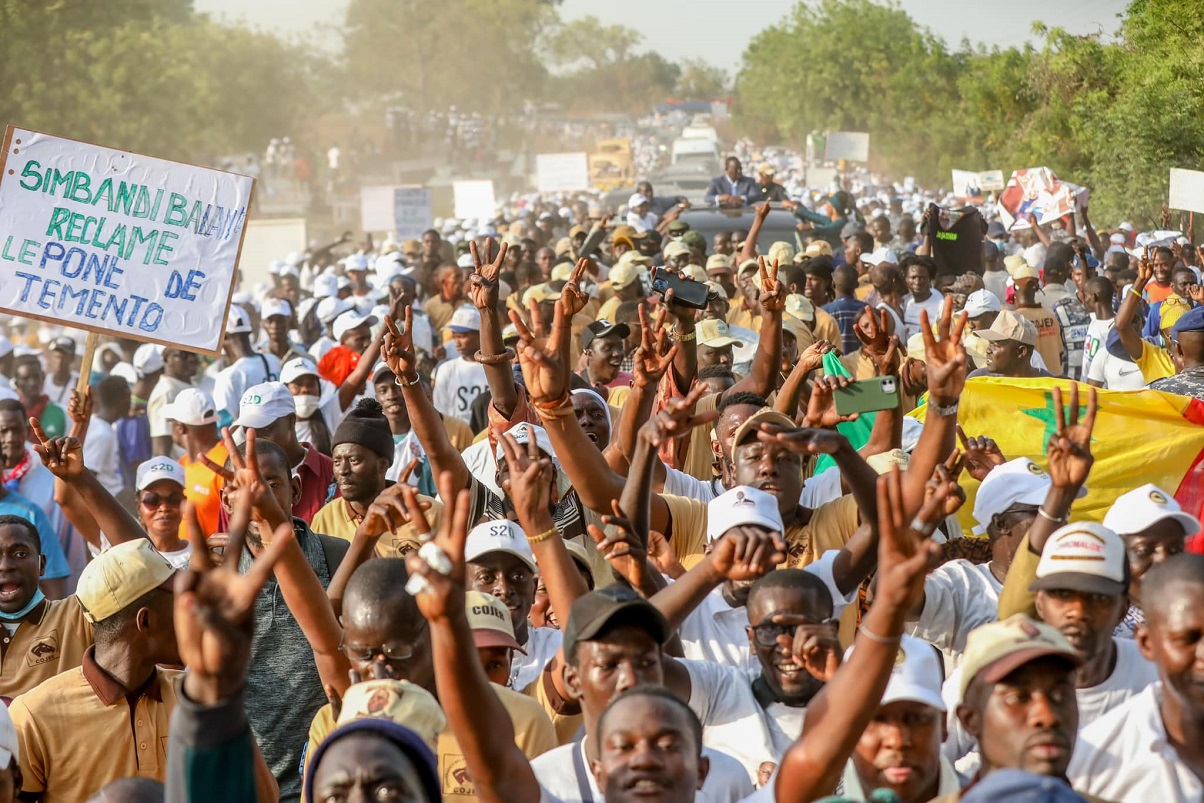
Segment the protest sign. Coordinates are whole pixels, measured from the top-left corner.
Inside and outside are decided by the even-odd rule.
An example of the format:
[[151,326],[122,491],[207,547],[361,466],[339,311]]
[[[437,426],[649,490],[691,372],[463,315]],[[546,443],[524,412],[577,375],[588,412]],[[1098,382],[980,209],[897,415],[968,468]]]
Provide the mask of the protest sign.
[[468,180],[453,182],[454,216],[461,219],[474,218],[492,220],[497,212],[493,183],[491,180]]
[[238,267],[243,287],[250,287],[260,282],[271,284],[273,280],[270,270],[271,264],[287,253],[305,253],[309,242],[306,218],[272,218],[253,218],[247,222],[243,245],[239,257]]
[[825,160],[830,161],[844,160],[856,162],[868,162],[869,134],[864,132],[828,132],[826,137]]
[[392,185],[362,186],[360,193],[361,211],[361,229],[366,232],[386,232],[391,231],[394,225],[394,195],[396,187]]
[[1047,166],[1014,171],[999,198],[997,205],[1001,221],[1010,231],[1029,228],[1029,214],[1035,215],[1039,224],[1044,225],[1073,213],[1077,200],[1087,192],[1084,188],[1060,180]]
[[981,201],[982,197],[982,190],[979,172],[953,169],[952,174],[952,192],[955,197],[962,200]]
[[429,229],[433,222],[433,203],[431,190],[420,187],[399,187],[394,189],[393,200],[393,230],[398,240],[417,239],[421,238],[423,232]]
[[832,192],[839,188],[838,183],[838,172],[836,168],[822,167],[809,167],[806,173],[806,180],[808,187],[823,192]]
[[216,354],[220,347],[254,183],[253,178],[103,147],[8,126],[0,176],[0,311],[82,329]]
[[1170,173],[1169,208],[1197,212],[1204,212],[1204,172],[1199,171],[1171,168]]
[[540,193],[570,192],[587,189],[590,185],[589,165],[587,155],[582,152],[579,153],[537,154],[536,159],[537,188]]
[[979,173],[979,188],[985,191],[995,191],[1005,189],[1005,182],[1002,170],[987,170]]

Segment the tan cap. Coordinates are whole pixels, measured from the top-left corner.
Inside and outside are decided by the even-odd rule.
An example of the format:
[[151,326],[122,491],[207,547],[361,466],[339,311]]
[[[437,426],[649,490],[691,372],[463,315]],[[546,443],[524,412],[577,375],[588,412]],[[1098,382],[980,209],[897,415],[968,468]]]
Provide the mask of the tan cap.
[[1003,264],[1005,269],[1010,275],[1015,276],[1017,270],[1022,266],[1027,266],[1027,263],[1022,255],[1018,254],[1006,256],[1003,260]]
[[663,256],[667,259],[674,256],[689,256],[693,253],[689,246],[678,240],[671,240],[663,249]]
[[743,422],[736,430],[733,436],[732,445],[733,449],[759,430],[759,424],[763,422],[793,428],[798,427],[791,417],[771,408],[767,407],[759,410]]
[[611,284],[613,288],[618,289],[626,287],[639,280],[640,276],[640,270],[635,261],[622,258],[610,269],[608,276]]
[[802,256],[809,258],[824,255],[832,256],[833,252],[832,246],[826,240],[814,240],[807,245],[806,249],[802,252]]
[[515,638],[512,622],[509,611],[497,597],[477,591],[468,591],[465,600],[466,614],[476,647],[506,647],[526,654]]
[[173,579],[175,570],[160,553],[155,550],[149,540],[142,538],[112,546],[94,559],[83,569],[78,582],[76,595],[89,622],[100,622],[120,612],[144,595]]
[[562,292],[553,289],[549,284],[544,283],[532,286],[525,291],[522,298],[522,304],[525,309],[531,300],[540,303],[548,301],[555,301],[561,298]]
[[732,336],[730,328],[726,322],[715,319],[704,319],[696,324],[697,341],[698,345],[704,345],[711,348],[722,348],[726,346],[745,346],[743,342]]
[[708,278],[704,270],[698,266],[693,264],[689,264],[680,269],[679,273],[683,276],[689,277],[695,281],[703,283],[707,282]]
[[1081,662],[1078,654],[1059,630],[1021,614],[1017,614],[1004,621],[982,625],[969,633],[963,659],[959,698],[964,701],[966,691],[972,680],[977,677],[988,683],[997,683],[1014,670],[1033,660],[1050,655],[1062,657],[1076,667]]
[[706,267],[707,272],[714,270],[730,272],[732,271],[731,261],[728,256],[721,254],[713,254],[707,258]]
[[782,324],[783,332],[791,334],[795,339],[797,348],[801,351],[816,342],[816,338],[811,329],[809,329],[805,323],[791,314],[784,314],[782,317]]
[[1031,346],[1035,346],[1038,338],[1038,333],[1035,325],[1014,311],[1008,310],[1000,311],[990,328],[977,330],[976,334],[983,339],[989,341],[996,341],[1013,340]]
[[879,474],[885,474],[889,472],[896,466],[902,471],[906,470],[910,461],[910,456],[901,449],[896,448],[882,453],[872,455],[866,458],[867,464]]
[[709,289],[711,294],[728,301],[729,297],[726,291],[719,283],[709,279],[706,284]]
[[787,295],[784,311],[786,315],[789,315],[805,323],[810,323],[815,321],[815,309],[813,303],[803,295],[795,293]]
[[589,573],[592,578],[593,575],[593,567],[590,556],[585,546],[577,540],[571,539],[563,539],[566,550],[573,559],[578,565]]
[[1011,275],[1015,281],[1026,280],[1040,280],[1040,274],[1038,270],[1025,262],[1014,269],[1011,273]]
[[434,751],[440,734],[447,728],[446,719],[437,701],[431,693],[409,681],[388,679],[375,679],[352,684],[343,695],[342,708],[337,720],[338,725],[365,718],[385,719],[401,725],[415,733]]
[[614,239],[625,238],[634,241],[645,238],[646,234],[638,231],[632,226],[623,224],[616,227],[613,235]]
[[767,162],[763,162],[757,166],[756,173],[759,175],[775,175],[776,171],[773,165]]

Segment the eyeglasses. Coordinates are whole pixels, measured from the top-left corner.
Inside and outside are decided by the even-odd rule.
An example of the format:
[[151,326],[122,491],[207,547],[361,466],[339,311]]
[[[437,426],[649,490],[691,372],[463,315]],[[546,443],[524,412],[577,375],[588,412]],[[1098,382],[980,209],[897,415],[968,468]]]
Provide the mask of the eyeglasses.
[[180,493],[173,493],[165,497],[153,492],[150,492],[143,495],[140,500],[141,504],[150,509],[154,509],[159,507],[166,502],[169,506],[178,507],[184,502],[184,496]]
[[[349,659],[365,663],[371,663],[378,655],[384,655],[386,659],[393,661],[407,661],[413,658],[416,651],[413,644],[379,645],[368,646],[362,645],[350,645],[345,642],[345,635],[340,644],[340,648]],[[425,619],[422,624],[425,628]]]
[[797,624],[763,623],[752,627],[754,640],[757,646],[767,648],[776,646],[778,642],[778,637],[784,635],[793,640],[799,628],[803,628],[805,632],[825,636],[830,634],[833,628],[834,620],[829,619],[816,622],[806,622]]

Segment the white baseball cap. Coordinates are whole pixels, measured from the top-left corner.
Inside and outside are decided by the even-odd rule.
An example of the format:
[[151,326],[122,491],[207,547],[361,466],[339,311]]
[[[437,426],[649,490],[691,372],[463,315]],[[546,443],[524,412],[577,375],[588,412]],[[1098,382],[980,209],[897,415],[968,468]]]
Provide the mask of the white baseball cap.
[[348,301],[332,295],[321,300],[317,305],[316,312],[318,319],[323,323],[328,325],[331,323],[343,313],[353,308],[353,305]]
[[1108,511],[1103,520],[1104,526],[1123,536],[1137,534],[1166,519],[1174,520],[1182,526],[1189,537],[1200,530],[1201,524],[1197,518],[1183,511],[1180,505],[1174,497],[1154,484],[1147,483],[1118,497]]
[[503,552],[513,555],[521,560],[533,571],[537,571],[537,565],[526,536],[522,529],[515,523],[508,520],[496,520],[483,523],[477,526],[468,534],[465,546],[464,560],[469,563],[488,553]]
[[[1007,462],[992,469],[981,483],[975,499],[973,515],[978,524],[972,531],[977,535],[984,534],[993,517],[1003,513],[1015,505],[1039,506],[1044,501],[1052,483],[1048,474],[1031,460],[1021,457]],[[1084,486],[1075,498],[1080,498],[1086,494],[1087,490]]]
[[361,314],[354,311],[347,311],[337,317],[334,322],[333,327],[333,332],[335,339],[340,341],[347,332],[365,325],[370,326],[377,322],[376,317],[369,314]]
[[174,421],[189,426],[200,426],[217,422],[218,418],[214,400],[210,394],[198,388],[186,388],[178,393],[173,401],[166,404],[161,408],[161,413],[166,420]]
[[280,382],[286,384],[293,382],[300,377],[309,375],[320,376],[316,364],[312,360],[302,357],[297,357],[290,360],[283,365],[280,376]]
[[136,373],[141,378],[163,369],[164,365],[160,346],[156,344],[144,343],[136,349],[133,356],[132,363]]
[[472,305],[463,305],[455,310],[448,327],[453,332],[462,333],[480,331],[481,325],[480,311]]
[[783,533],[785,529],[778,506],[778,499],[770,494],[748,486],[737,486],[725,492],[708,503],[707,522],[707,536],[708,542],[716,541],[732,528],[744,525],[757,525],[774,532]]
[[313,296],[318,299],[323,299],[337,295],[338,289],[338,280],[335,275],[323,273],[313,279]]
[[6,706],[0,706],[0,745],[0,767],[12,767],[19,764],[19,744],[15,726]]
[[[560,466],[549,436],[543,427],[525,422],[521,422],[508,430],[505,434],[510,435],[521,446],[526,446],[533,436],[538,448],[553,461],[555,465]],[[495,451],[495,456],[498,461],[504,460],[506,456],[500,442]]]
[[292,309],[290,304],[287,300],[279,298],[268,298],[263,302],[260,313],[263,319],[278,315],[286,317],[291,317],[292,313]]
[[627,199],[627,206],[629,210],[633,210],[641,205],[650,203],[649,199],[641,193],[634,193]]
[[344,271],[361,271],[366,272],[369,267],[369,261],[366,255],[355,253],[348,256],[344,259]]
[[1063,589],[1114,596],[1124,593],[1128,587],[1128,560],[1125,545],[1120,536],[1112,530],[1096,522],[1076,522],[1061,527],[1050,536],[1043,550],[1036,572],[1036,580],[1030,584],[1030,590],[1059,590]]
[[159,480],[167,480],[177,483],[183,488],[185,483],[184,470],[180,463],[167,457],[156,457],[140,463],[136,470],[136,488],[139,492]]
[[456,263],[459,268],[472,270],[476,268],[471,253],[465,253],[460,255]]
[[969,318],[975,318],[989,312],[999,312],[1003,307],[997,295],[987,289],[982,289],[972,292],[966,299],[964,310]]
[[240,306],[236,304],[231,304],[227,321],[226,333],[230,334],[245,333],[250,333],[252,330],[250,319],[245,310]]
[[[929,642],[903,634],[887,686],[881,700],[881,705],[900,701],[917,702],[943,712],[947,710],[941,691],[944,673],[936,650]],[[851,646],[845,653],[845,662],[851,656],[855,648]]]
[[887,247],[883,247],[873,251],[869,254],[863,254],[859,259],[864,263],[872,265],[887,264],[897,264],[897,257],[893,250]]
[[266,427],[284,416],[297,413],[294,399],[283,382],[265,382],[251,387],[242,396],[239,406],[239,415],[233,425],[254,429]]

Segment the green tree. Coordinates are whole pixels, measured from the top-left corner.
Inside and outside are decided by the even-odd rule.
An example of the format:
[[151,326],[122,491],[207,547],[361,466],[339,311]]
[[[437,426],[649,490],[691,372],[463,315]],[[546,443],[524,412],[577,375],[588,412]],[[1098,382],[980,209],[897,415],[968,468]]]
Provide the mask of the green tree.
[[726,70],[715,67],[700,59],[686,59],[680,65],[681,73],[674,91],[677,98],[688,101],[706,101],[720,98],[728,94],[732,82]]

